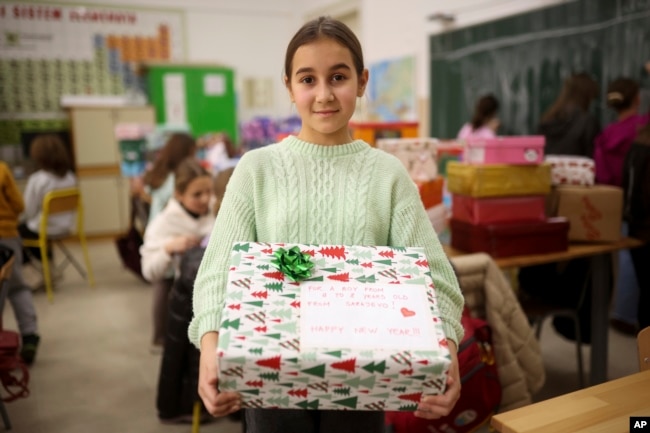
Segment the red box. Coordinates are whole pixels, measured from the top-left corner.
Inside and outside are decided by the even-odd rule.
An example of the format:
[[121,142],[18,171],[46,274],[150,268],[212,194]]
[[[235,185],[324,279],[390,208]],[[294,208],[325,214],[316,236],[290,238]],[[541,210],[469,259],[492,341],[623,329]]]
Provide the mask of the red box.
[[450,220],[451,236],[451,247],[466,252],[485,252],[496,258],[533,254],[541,254],[564,251],[568,249],[568,239],[569,223],[567,219],[562,217],[554,217],[541,222],[523,222],[476,225],[454,219]]
[[474,224],[484,224],[523,221],[543,221],[546,219],[545,210],[546,200],[545,196],[519,196],[488,198],[476,198],[468,196],[452,194],[452,218]]
[[438,177],[432,180],[424,182],[416,183],[418,187],[419,193],[425,209],[431,208],[443,202],[443,196],[444,180],[442,177]]

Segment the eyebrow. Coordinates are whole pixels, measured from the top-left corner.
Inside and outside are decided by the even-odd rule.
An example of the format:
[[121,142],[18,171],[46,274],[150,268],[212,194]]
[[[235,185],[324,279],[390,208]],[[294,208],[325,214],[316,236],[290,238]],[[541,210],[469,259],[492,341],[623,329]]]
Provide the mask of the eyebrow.
[[[342,69],[351,70],[350,66],[345,63],[340,63],[330,67],[330,71],[332,71]],[[297,75],[303,73],[312,73],[314,72],[314,68],[309,67],[305,67],[297,70],[296,69],[295,75]]]

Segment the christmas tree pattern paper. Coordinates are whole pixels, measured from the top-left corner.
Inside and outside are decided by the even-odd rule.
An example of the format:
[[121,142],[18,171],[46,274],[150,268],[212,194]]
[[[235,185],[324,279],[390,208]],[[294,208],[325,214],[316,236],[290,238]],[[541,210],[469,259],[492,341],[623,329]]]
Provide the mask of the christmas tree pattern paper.
[[[427,261],[422,248],[243,243],[234,244],[218,348],[220,368],[219,386],[222,391],[240,392],[245,407],[270,408],[363,410],[415,410],[423,394],[443,393],[450,360]],[[314,265],[310,277],[294,283],[273,265],[274,252],[295,246],[310,256]]]

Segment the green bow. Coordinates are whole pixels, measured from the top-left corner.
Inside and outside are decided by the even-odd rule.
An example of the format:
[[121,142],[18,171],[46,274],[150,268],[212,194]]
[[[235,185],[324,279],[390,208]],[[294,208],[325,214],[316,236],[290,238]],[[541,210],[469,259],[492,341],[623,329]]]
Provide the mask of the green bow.
[[270,263],[287,276],[291,281],[296,282],[311,277],[311,271],[314,265],[309,254],[301,252],[298,246],[294,246],[288,250],[281,248],[277,249],[273,254],[274,258]]

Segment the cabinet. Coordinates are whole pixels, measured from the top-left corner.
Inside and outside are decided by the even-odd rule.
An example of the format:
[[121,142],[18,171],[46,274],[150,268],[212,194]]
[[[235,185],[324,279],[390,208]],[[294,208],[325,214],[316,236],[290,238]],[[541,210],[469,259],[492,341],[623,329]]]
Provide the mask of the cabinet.
[[74,106],[69,108],[71,124],[71,133],[77,173],[84,203],[84,221],[86,233],[90,236],[114,235],[128,229],[130,211],[129,196],[129,180],[121,176],[119,143],[114,134],[115,126],[120,123],[136,123],[155,124],[155,112],[151,106],[125,107],[98,107]]

